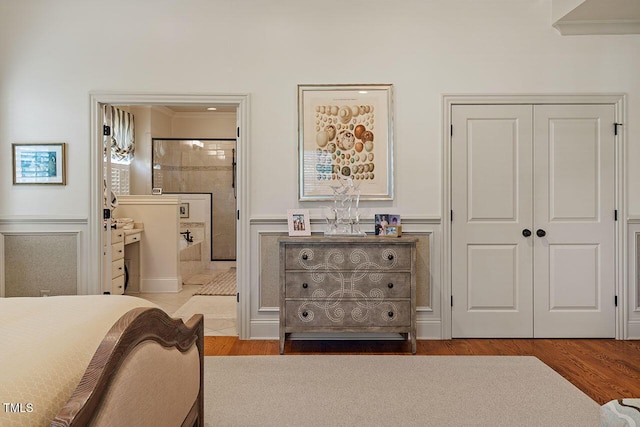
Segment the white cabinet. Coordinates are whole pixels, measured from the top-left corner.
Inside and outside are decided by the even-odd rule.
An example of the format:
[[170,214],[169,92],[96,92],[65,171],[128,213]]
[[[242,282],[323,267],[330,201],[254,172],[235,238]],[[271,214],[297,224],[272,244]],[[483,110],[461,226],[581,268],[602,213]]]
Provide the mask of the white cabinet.
[[124,293],[125,274],[124,261],[124,230],[120,229],[114,229],[110,231],[110,238],[111,244],[107,245],[108,241],[106,237],[107,230],[104,231],[103,240],[104,244],[103,248],[104,270],[104,292],[119,295]]
[[[107,246],[106,229],[104,235],[103,257],[104,261],[104,292],[114,295],[119,295],[124,294],[126,277],[125,276],[125,246],[141,241],[141,230],[137,229],[132,230],[114,229],[110,231],[110,238],[111,244]],[[135,259],[138,258],[136,253]]]

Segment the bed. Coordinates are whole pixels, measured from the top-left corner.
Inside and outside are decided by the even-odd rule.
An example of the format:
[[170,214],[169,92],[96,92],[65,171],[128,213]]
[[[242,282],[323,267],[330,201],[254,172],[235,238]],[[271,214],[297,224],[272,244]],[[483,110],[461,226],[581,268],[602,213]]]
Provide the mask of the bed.
[[97,426],[118,425],[203,426],[203,315],[195,315],[185,323],[180,319],[172,319],[162,310],[148,301],[130,296],[97,295],[93,296],[62,296],[43,298],[0,298],[0,405],[0,426]]

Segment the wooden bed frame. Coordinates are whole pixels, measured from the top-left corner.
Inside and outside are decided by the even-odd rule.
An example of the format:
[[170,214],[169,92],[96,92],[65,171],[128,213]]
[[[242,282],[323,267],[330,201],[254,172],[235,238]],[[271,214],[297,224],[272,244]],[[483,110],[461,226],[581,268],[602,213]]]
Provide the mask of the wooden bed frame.
[[[180,358],[196,345],[199,362],[199,385],[196,399],[184,416],[182,427],[204,426],[203,399],[203,371],[204,365],[203,316],[199,314],[195,315],[185,324],[179,319],[172,319],[163,310],[156,308],[142,307],[130,310],[117,321],[101,342],[79,384],[65,405],[50,424],[54,427],[71,426],[86,426],[100,423],[94,422],[100,410],[108,406],[118,408],[134,397],[125,390],[113,391],[111,386],[118,377],[118,371],[124,365],[134,363],[134,367],[147,360],[133,360],[142,357],[140,352],[134,351],[144,344],[154,342],[161,345],[144,349],[154,352],[166,354],[162,349],[177,349],[181,353],[173,357]],[[148,387],[145,393],[137,393],[135,399],[146,399],[145,403],[163,420],[163,411],[173,410],[175,415],[176,408],[167,408],[173,405],[158,405],[154,400],[168,390],[157,390],[153,387]],[[139,384],[147,384],[150,378],[146,377],[134,378],[136,371],[126,373],[127,380]],[[160,376],[169,372],[173,368],[155,369],[152,374]],[[189,378],[190,382],[194,383],[194,378]]]

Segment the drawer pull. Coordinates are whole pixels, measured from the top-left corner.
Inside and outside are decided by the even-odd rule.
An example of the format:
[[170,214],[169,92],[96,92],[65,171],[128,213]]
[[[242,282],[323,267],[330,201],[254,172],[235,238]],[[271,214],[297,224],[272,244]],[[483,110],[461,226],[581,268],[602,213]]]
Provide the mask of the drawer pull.
[[394,315],[394,312],[393,311],[389,311],[388,314],[388,315],[391,319]]
[[122,253],[124,251],[122,250],[118,250],[118,253]]
[[308,318],[308,313],[307,311],[303,311],[302,314],[302,316],[306,318],[307,316]]
[[118,267],[118,270],[122,270],[123,268],[122,267]]
[[388,283],[388,285],[387,285],[389,289],[393,288],[394,287],[393,283]]
[[393,260],[394,258],[393,254],[388,254],[387,258],[389,259],[387,260]]
[[307,260],[308,259],[308,255],[307,254],[303,254],[302,257],[303,260]]
[[307,283],[303,283],[302,286],[304,289],[308,288],[308,284]]

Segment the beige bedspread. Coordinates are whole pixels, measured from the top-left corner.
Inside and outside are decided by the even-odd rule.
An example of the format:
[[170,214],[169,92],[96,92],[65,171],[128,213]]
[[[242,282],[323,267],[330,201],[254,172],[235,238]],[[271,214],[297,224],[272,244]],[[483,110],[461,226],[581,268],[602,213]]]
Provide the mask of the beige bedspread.
[[43,298],[0,298],[0,426],[47,426],[74,391],[99,344],[107,332],[122,315],[133,308],[142,306],[157,307],[150,302],[136,297],[108,295],[89,296],[62,296]]

